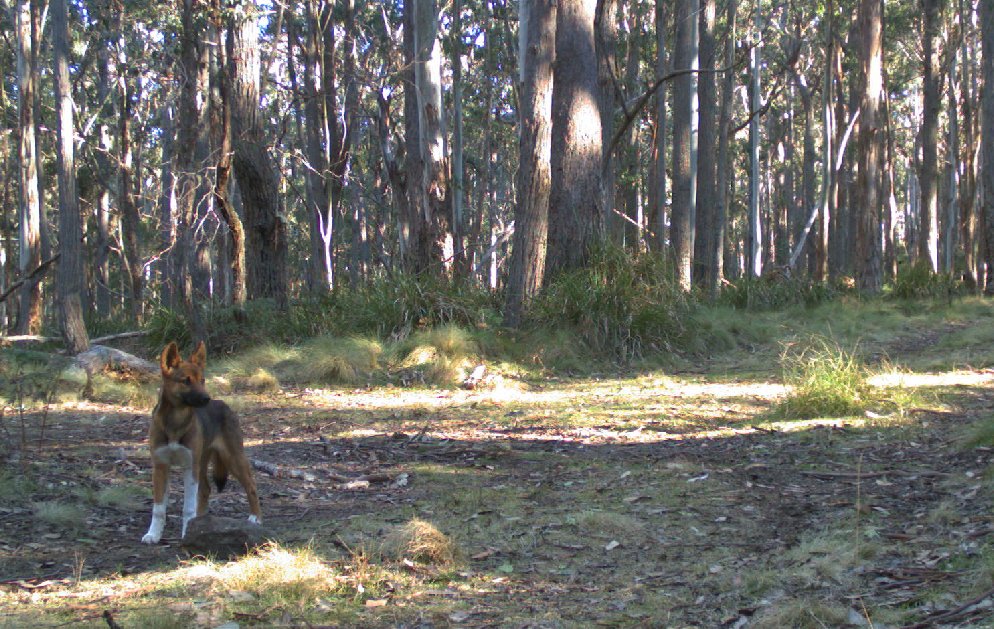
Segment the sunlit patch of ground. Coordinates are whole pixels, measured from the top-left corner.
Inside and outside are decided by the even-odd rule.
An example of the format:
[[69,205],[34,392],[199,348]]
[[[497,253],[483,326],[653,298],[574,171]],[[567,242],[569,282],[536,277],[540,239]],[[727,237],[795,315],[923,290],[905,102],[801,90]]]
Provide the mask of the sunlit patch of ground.
[[911,373],[898,371],[878,374],[869,378],[869,383],[874,386],[883,387],[943,387],[966,386],[981,386],[994,382],[994,370],[985,369],[980,371],[970,370],[959,370],[941,373]]

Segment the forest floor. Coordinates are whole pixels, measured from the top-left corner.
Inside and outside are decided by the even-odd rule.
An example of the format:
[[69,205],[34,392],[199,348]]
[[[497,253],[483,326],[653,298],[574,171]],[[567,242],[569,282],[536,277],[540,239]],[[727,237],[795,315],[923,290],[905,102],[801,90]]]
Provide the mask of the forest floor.
[[[915,391],[916,404],[889,414],[790,422],[772,420],[769,410],[783,394],[776,346],[761,347],[672,370],[519,381],[501,377],[474,391],[393,387],[285,390],[274,394],[228,396],[242,418],[250,458],[278,474],[256,470],[265,524],[278,542],[243,560],[224,562],[189,557],[179,548],[180,479],[174,472],[171,507],[162,544],[140,544],[150,513],[150,466],[145,445],[149,408],[78,402],[5,410],[6,473],[0,477],[0,626],[118,626],[122,628],[276,626],[436,627],[812,627],[993,626],[994,618],[994,523],[990,474],[994,448],[966,445],[967,434],[994,413],[994,348],[970,365],[950,357],[977,340],[962,336],[991,321],[935,318],[929,327],[911,328],[860,346],[869,364],[879,363],[875,385]],[[455,545],[453,557],[426,557],[387,544],[411,521],[428,522]],[[235,483],[211,502],[212,513],[244,518],[245,494]]]

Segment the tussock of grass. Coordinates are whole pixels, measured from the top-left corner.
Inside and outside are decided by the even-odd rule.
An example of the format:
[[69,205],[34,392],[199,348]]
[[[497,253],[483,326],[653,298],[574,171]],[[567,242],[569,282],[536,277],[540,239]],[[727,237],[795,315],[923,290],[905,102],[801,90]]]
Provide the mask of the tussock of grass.
[[341,590],[343,586],[342,576],[324,561],[310,548],[289,549],[272,542],[253,554],[232,562],[221,564],[208,561],[199,569],[194,571],[195,575],[213,577],[219,586],[229,591],[241,591],[250,592],[260,597],[300,605],[313,601],[318,596]]
[[267,393],[276,392],[281,389],[280,382],[278,378],[266,369],[259,368],[250,375],[237,381],[241,388],[256,393]]
[[388,533],[381,544],[380,551],[385,557],[397,560],[406,559],[439,567],[449,567],[461,559],[462,553],[452,539],[443,533],[432,523],[419,519],[414,519],[407,523],[396,527]]
[[454,325],[446,325],[441,327],[416,333],[406,340],[397,344],[393,350],[396,360],[397,369],[403,372],[415,372],[421,376],[426,383],[444,386],[455,385],[465,379],[469,372],[478,362],[477,355],[479,351],[476,340],[469,331]]
[[33,505],[35,518],[40,521],[60,528],[74,530],[81,528],[85,524],[86,512],[79,504],[53,500],[35,503]]
[[770,607],[762,610],[752,619],[748,626],[760,629],[781,629],[788,627],[795,629],[823,629],[827,627],[849,626],[849,609],[848,605],[826,603],[825,601],[806,599],[790,599],[785,601],[781,601]]
[[976,422],[965,431],[965,435],[963,439],[963,445],[965,448],[986,447],[994,446],[994,415],[983,418]]
[[140,505],[139,500],[147,494],[147,490],[131,485],[116,485],[102,488],[94,495],[94,502],[100,506],[109,507],[126,510],[132,510],[137,509]]
[[153,408],[158,398],[159,383],[155,382],[141,382],[129,380],[122,380],[100,375],[93,378],[93,388],[91,398],[95,401],[111,404],[144,408]]
[[381,344],[372,340],[354,337],[346,338],[324,336],[310,340],[300,348],[297,358],[282,366],[289,380],[300,383],[331,384],[353,384],[368,376],[379,367],[379,358],[383,351]]
[[34,485],[29,479],[22,475],[16,475],[8,471],[0,471],[0,503],[11,503],[20,502],[27,498],[34,489]]
[[621,541],[636,541],[644,537],[646,532],[644,523],[633,517],[619,512],[594,510],[589,510],[580,513],[577,517],[577,523],[582,533],[594,536],[603,536],[617,538]]
[[773,411],[776,416],[786,419],[810,419],[820,417],[842,417],[860,414],[866,410],[872,398],[867,371],[854,352],[844,350],[831,340],[817,337],[806,347],[796,352],[785,352],[781,359],[785,384],[792,386],[792,391],[776,405]]
[[691,301],[673,279],[674,275],[663,256],[645,255],[634,258],[622,248],[606,243],[594,247],[587,267],[559,275],[534,301],[530,315],[532,325],[551,328],[568,328],[577,342],[585,343],[593,353],[623,361],[627,361],[666,351],[673,345],[680,345],[689,338],[687,325]]

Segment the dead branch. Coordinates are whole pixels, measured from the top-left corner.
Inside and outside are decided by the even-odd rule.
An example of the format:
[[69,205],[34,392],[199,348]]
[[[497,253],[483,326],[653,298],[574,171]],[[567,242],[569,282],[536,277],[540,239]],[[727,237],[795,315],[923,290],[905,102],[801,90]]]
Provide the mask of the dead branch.
[[25,283],[41,277],[46,273],[51,264],[58,260],[61,254],[57,253],[47,260],[42,263],[24,277],[14,282],[2,293],[0,293],[0,303],[4,302],[9,296]]

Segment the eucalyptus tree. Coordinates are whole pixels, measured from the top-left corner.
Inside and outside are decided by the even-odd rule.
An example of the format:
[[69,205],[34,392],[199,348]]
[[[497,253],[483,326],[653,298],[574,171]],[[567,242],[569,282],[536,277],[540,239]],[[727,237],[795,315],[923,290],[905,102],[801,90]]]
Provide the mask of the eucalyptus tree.
[[[988,295],[994,295],[994,168],[989,167],[994,161],[994,89],[983,89],[981,111],[981,158],[986,167],[981,168],[982,208],[986,243],[985,254],[986,273],[984,291]],[[984,86],[994,86],[994,4],[983,0],[980,4],[980,30],[982,42],[982,71]]]
[[943,0],[922,0],[922,38],[923,60],[922,120],[920,133],[921,159],[918,176],[921,188],[922,202],[920,214],[918,250],[920,258],[929,264],[934,273],[938,269],[938,128],[941,105],[942,77],[939,65],[938,37]]
[[880,249],[881,235],[882,183],[884,150],[883,93],[883,56],[882,52],[883,4],[880,0],[861,0],[859,6],[859,48],[863,74],[861,117],[859,124],[859,163],[856,198],[853,210],[857,215],[855,246],[855,272],[859,288],[868,292],[878,292],[882,286],[881,253]]
[[[673,132],[672,155],[673,181],[673,204],[671,218],[670,241],[678,284],[685,290],[690,290],[692,281],[691,270],[694,251],[694,223],[696,211],[696,152],[693,147],[695,80],[692,72],[684,72],[674,79],[673,92]],[[673,71],[694,70],[696,65],[696,28],[699,0],[679,0],[675,7],[675,37],[673,57]]]
[[556,20],[556,63],[553,70],[551,165],[551,186],[549,206],[549,232],[545,274],[546,283],[561,272],[583,267],[587,262],[594,240],[603,233],[601,208],[602,188],[603,131],[594,25],[598,0],[560,0]]
[[260,103],[261,62],[259,40],[259,10],[254,3],[238,1],[229,7],[227,50],[228,73],[231,83],[232,164],[243,204],[246,229],[247,290],[249,298],[273,298],[280,308],[285,308],[288,302],[287,229],[283,198],[279,192],[279,174],[268,151],[266,131],[261,118]]
[[528,302],[541,288],[544,271],[548,225],[549,196],[551,189],[551,131],[553,68],[555,59],[556,3],[552,0],[521,0],[520,12],[523,35],[519,57],[522,91],[521,98],[518,200],[515,212],[516,227],[508,281],[504,320],[510,327],[519,325]]
[[34,102],[39,73],[37,65],[36,53],[38,37],[35,15],[38,5],[30,0],[18,0],[14,8],[16,13],[18,109],[19,219],[19,269],[25,281],[19,293],[19,310],[14,332],[20,334],[32,334],[40,331],[42,310],[41,293],[41,278],[28,275],[42,264],[41,201],[39,197],[39,160]]
[[83,289],[82,233],[75,161],[75,133],[72,90],[69,71],[70,59],[70,41],[66,0],[53,0],[50,6],[52,13],[53,50],[55,59],[55,97],[58,113],[58,133],[57,170],[59,197],[59,248],[60,256],[57,278],[59,320],[66,349],[71,354],[77,354],[89,348],[89,341],[83,318],[81,294]]

